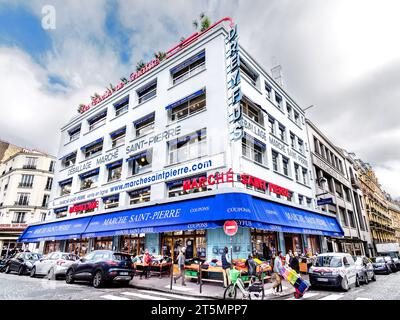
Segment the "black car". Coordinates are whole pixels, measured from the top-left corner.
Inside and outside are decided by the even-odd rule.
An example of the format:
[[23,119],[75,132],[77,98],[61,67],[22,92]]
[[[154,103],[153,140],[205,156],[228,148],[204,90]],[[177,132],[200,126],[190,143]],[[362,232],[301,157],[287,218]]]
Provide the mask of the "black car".
[[391,265],[386,261],[384,257],[381,256],[377,257],[371,258],[372,261],[375,274],[379,274],[377,273],[384,274],[390,274],[392,271]]
[[12,258],[8,261],[5,267],[5,272],[8,273],[13,272],[17,272],[19,276],[20,275],[29,274],[31,269],[36,261],[40,260],[43,256],[40,254],[28,252],[23,252],[17,254]]
[[394,261],[391,256],[384,256],[385,261],[387,262],[391,269],[391,272],[397,272],[398,270],[396,265]]
[[400,270],[400,263],[399,254],[396,252],[390,252],[386,254],[386,255],[391,257],[393,261],[396,266],[396,269],[399,270]]
[[99,250],[89,253],[89,254],[73,263],[66,271],[66,282],[70,284],[77,280],[82,280],[91,282],[95,288],[99,288],[110,282],[118,282],[127,285],[134,275],[134,266],[130,255],[108,250]]

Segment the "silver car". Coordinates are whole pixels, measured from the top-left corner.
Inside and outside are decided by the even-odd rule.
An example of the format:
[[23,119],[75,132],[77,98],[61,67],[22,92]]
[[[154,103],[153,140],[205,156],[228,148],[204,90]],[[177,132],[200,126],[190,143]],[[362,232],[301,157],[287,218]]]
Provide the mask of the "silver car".
[[376,278],[373,265],[371,260],[368,257],[364,256],[355,256],[354,258],[357,271],[357,273],[359,280],[365,284],[368,284],[370,280],[371,281],[376,281]]
[[35,263],[31,270],[30,275],[31,277],[40,276],[45,276],[49,279],[56,279],[60,276],[65,276],[66,271],[71,264],[78,260],[79,260],[79,256],[70,253],[62,252],[55,252],[47,255]]

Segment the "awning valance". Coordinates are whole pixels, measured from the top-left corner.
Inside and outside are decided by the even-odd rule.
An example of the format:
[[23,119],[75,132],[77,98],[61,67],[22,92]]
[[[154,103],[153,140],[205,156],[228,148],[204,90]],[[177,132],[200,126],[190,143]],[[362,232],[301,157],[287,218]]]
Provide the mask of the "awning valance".
[[90,177],[99,173],[99,168],[97,168],[92,170],[91,170],[87,172],[81,174],[78,176],[82,179]]
[[126,127],[124,127],[122,128],[117,130],[111,133],[110,134],[111,138],[114,138],[115,137],[126,133]]
[[103,138],[100,138],[96,140],[82,147],[81,146],[81,150],[85,150],[101,142],[103,142]]
[[133,125],[136,127],[150,120],[150,119],[154,119],[155,115],[154,111],[153,113],[151,113],[133,122]]
[[72,183],[72,179],[73,179],[72,177],[70,178],[59,182],[59,185],[62,186]]
[[117,110],[124,106],[127,103],[129,103],[129,96],[126,97],[114,104],[114,108]]

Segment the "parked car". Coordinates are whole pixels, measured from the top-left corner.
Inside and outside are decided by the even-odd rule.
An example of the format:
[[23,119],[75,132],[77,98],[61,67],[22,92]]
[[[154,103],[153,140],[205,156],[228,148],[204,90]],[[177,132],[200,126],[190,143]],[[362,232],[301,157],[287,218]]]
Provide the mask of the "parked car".
[[65,276],[67,269],[77,260],[79,260],[79,256],[70,253],[62,252],[55,252],[43,257],[38,261],[36,261],[30,272],[30,277],[41,276],[47,276],[48,279],[56,279],[61,276]]
[[83,280],[92,282],[93,286],[97,288],[104,286],[107,282],[118,282],[127,285],[134,275],[134,266],[130,255],[122,253],[106,250],[98,250],[90,253],[84,257],[74,262],[66,271],[66,282],[70,284],[77,280]]
[[391,269],[390,264],[386,261],[384,257],[380,256],[379,257],[375,257],[370,260],[372,260],[375,274],[389,274],[392,272]]
[[363,283],[368,284],[370,280],[375,281],[376,281],[376,278],[373,265],[371,260],[368,257],[364,256],[355,256],[354,259],[358,277]]
[[395,265],[397,270],[400,270],[400,263],[399,254],[396,252],[388,252],[390,253],[386,253],[385,256],[390,256],[392,259]]
[[360,282],[353,257],[349,254],[345,253],[325,253],[318,255],[314,264],[309,271],[309,277],[311,286],[324,286],[340,288],[345,291],[348,291],[352,285],[359,286]]
[[21,252],[23,253],[19,253],[9,260],[6,267],[5,272],[8,273],[13,272],[17,272],[19,276],[20,275],[28,274],[36,261],[40,260],[43,256],[40,254],[28,252]]
[[385,261],[386,261],[389,266],[391,270],[391,272],[397,272],[398,270],[396,265],[392,258],[389,256],[384,256]]

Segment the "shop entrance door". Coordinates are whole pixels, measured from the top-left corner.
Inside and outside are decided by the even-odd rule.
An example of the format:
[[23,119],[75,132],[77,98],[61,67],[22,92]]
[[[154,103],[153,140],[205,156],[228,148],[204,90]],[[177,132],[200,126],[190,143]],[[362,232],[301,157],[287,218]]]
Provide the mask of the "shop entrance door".
[[288,253],[290,249],[291,250],[293,254],[296,250],[300,255],[303,251],[303,247],[302,242],[301,235],[298,234],[284,235],[286,253]]

